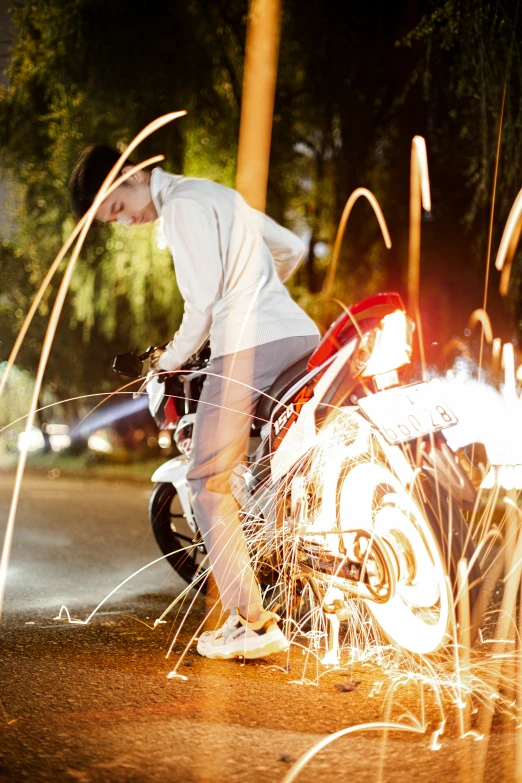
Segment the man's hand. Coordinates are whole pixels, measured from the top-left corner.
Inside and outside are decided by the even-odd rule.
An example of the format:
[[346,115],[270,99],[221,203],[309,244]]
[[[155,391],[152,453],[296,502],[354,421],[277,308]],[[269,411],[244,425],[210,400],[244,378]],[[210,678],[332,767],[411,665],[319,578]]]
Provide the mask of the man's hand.
[[160,358],[165,351],[165,348],[157,348],[149,355],[149,371],[162,372],[159,366],[159,362]]

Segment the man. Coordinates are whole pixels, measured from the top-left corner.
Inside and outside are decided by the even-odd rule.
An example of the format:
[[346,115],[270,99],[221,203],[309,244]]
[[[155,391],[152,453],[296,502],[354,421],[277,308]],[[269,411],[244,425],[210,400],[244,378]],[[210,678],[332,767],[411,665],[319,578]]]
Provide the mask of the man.
[[[237,192],[207,180],[170,175],[158,167],[151,172],[143,170],[134,174],[101,204],[96,219],[134,227],[161,218],[166,242],[173,257],[178,286],[184,300],[184,315],[179,329],[164,351],[157,350],[151,358],[151,368],[160,371],[176,371],[210,336],[211,359],[197,412],[188,480],[195,516],[205,543],[224,609],[232,613],[220,629],[202,634],[198,642],[198,652],[210,658],[259,657],[288,648],[288,642],[277,625],[277,616],[264,610],[261,594],[251,567],[248,552],[229,482],[234,467],[246,457],[252,415],[261,396],[288,365],[317,346],[319,333],[313,321],[293,301],[283,284],[302,259],[304,247],[297,237],[261,213],[251,208]],[[95,146],[85,149],[71,176],[70,191],[73,209],[78,217],[85,213],[119,154],[106,146]]]

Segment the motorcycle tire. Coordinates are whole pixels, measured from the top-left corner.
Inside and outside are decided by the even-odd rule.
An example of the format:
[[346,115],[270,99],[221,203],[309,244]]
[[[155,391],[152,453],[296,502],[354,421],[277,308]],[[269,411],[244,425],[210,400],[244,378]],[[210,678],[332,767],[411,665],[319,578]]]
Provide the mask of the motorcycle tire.
[[[186,522],[176,488],[170,483],[163,482],[155,485],[151,494],[149,505],[149,519],[154,536],[160,549],[173,569],[180,575],[185,582],[191,584],[199,577],[201,562],[207,558],[203,543],[197,543],[200,534],[194,535]],[[197,581],[196,586],[202,593],[206,592],[206,579]]]
[[483,614],[483,581],[479,563],[474,557],[475,547],[457,501],[430,477],[425,474],[418,476],[413,497],[387,468],[366,463],[358,465],[344,474],[341,491],[346,494],[344,529],[357,526],[374,531],[397,551],[402,545],[405,562],[412,564],[413,578],[398,582],[397,591],[390,602],[376,603],[370,600],[364,601],[383,632],[391,641],[412,652],[424,654],[435,651],[451,642],[454,626],[454,614],[458,590],[458,562],[465,557],[468,564],[468,573],[471,644],[476,640]]
[[448,574],[451,583],[454,601],[458,601],[458,564],[460,559],[466,559],[468,566],[468,587],[470,618],[470,640],[472,645],[477,638],[484,612],[484,582],[479,560],[475,556],[475,544],[471,537],[458,500],[452,496],[431,477],[421,474],[421,483],[425,500],[423,505],[432,530],[445,559],[448,564]]

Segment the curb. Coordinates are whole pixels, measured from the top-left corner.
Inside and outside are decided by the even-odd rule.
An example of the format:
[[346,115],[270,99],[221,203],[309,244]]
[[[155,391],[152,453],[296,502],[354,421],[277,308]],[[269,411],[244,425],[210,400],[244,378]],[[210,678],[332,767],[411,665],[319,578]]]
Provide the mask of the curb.
[[[25,471],[25,475],[33,477],[45,478],[46,477],[51,480],[62,478],[74,480],[103,481],[114,483],[138,484],[152,486],[151,475],[130,473],[126,474],[118,472],[95,468],[86,468],[82,470],[78,469],[62,467],[40,467],[27,465]],[[2,469],[2,474],[15,476],[16,470],[12,467]]]

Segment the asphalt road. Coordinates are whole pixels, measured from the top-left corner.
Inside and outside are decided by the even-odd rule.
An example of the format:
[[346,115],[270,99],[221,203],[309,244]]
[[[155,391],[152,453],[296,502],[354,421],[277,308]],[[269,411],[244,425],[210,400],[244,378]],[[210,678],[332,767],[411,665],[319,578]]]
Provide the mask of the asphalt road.
[[[288,656],[247,663],[210,661],[200,658],[192,645],[177,669],[186,679],[168,679],[204,616],[203,599],[196,599],[169,659],[165,655],[188,604],[166,624],[153,627],[155,620],[184,586],[163,562],[153,565],[127,583],[107,601],[86,626],[55,619],[64,604],[73,618],[85,620],[97,604],[128,576],[160,555],[147,526],[147,486],[29,476],[24,480],[17,521],[0,635],[1,639],[0,716],[0,780],[23,781],[137,782],[160,781],[269,783],[282,780],[300,755],[332,732],[385,718],[411,725],[411,716],[421,717],[420,689],[407,684],[392,689],[378,666],[345,665],[339,670],[326,669],[296,646]],[[433,731],[439,726],[440,716],[426,687],[424,695],[425,734],[357,732],[337,740],[315,757],[296,778],[300,781],[434,781],[475,781],[472,765],[477,746],[471,738],[459,740],[450,708],[440,751],[430,750]],[[514,780],[512,764],[518,733],[514,721],[495,721],[486,781]],[[0,519],[6,520],[13,480],[12,475],[0,476]]]

